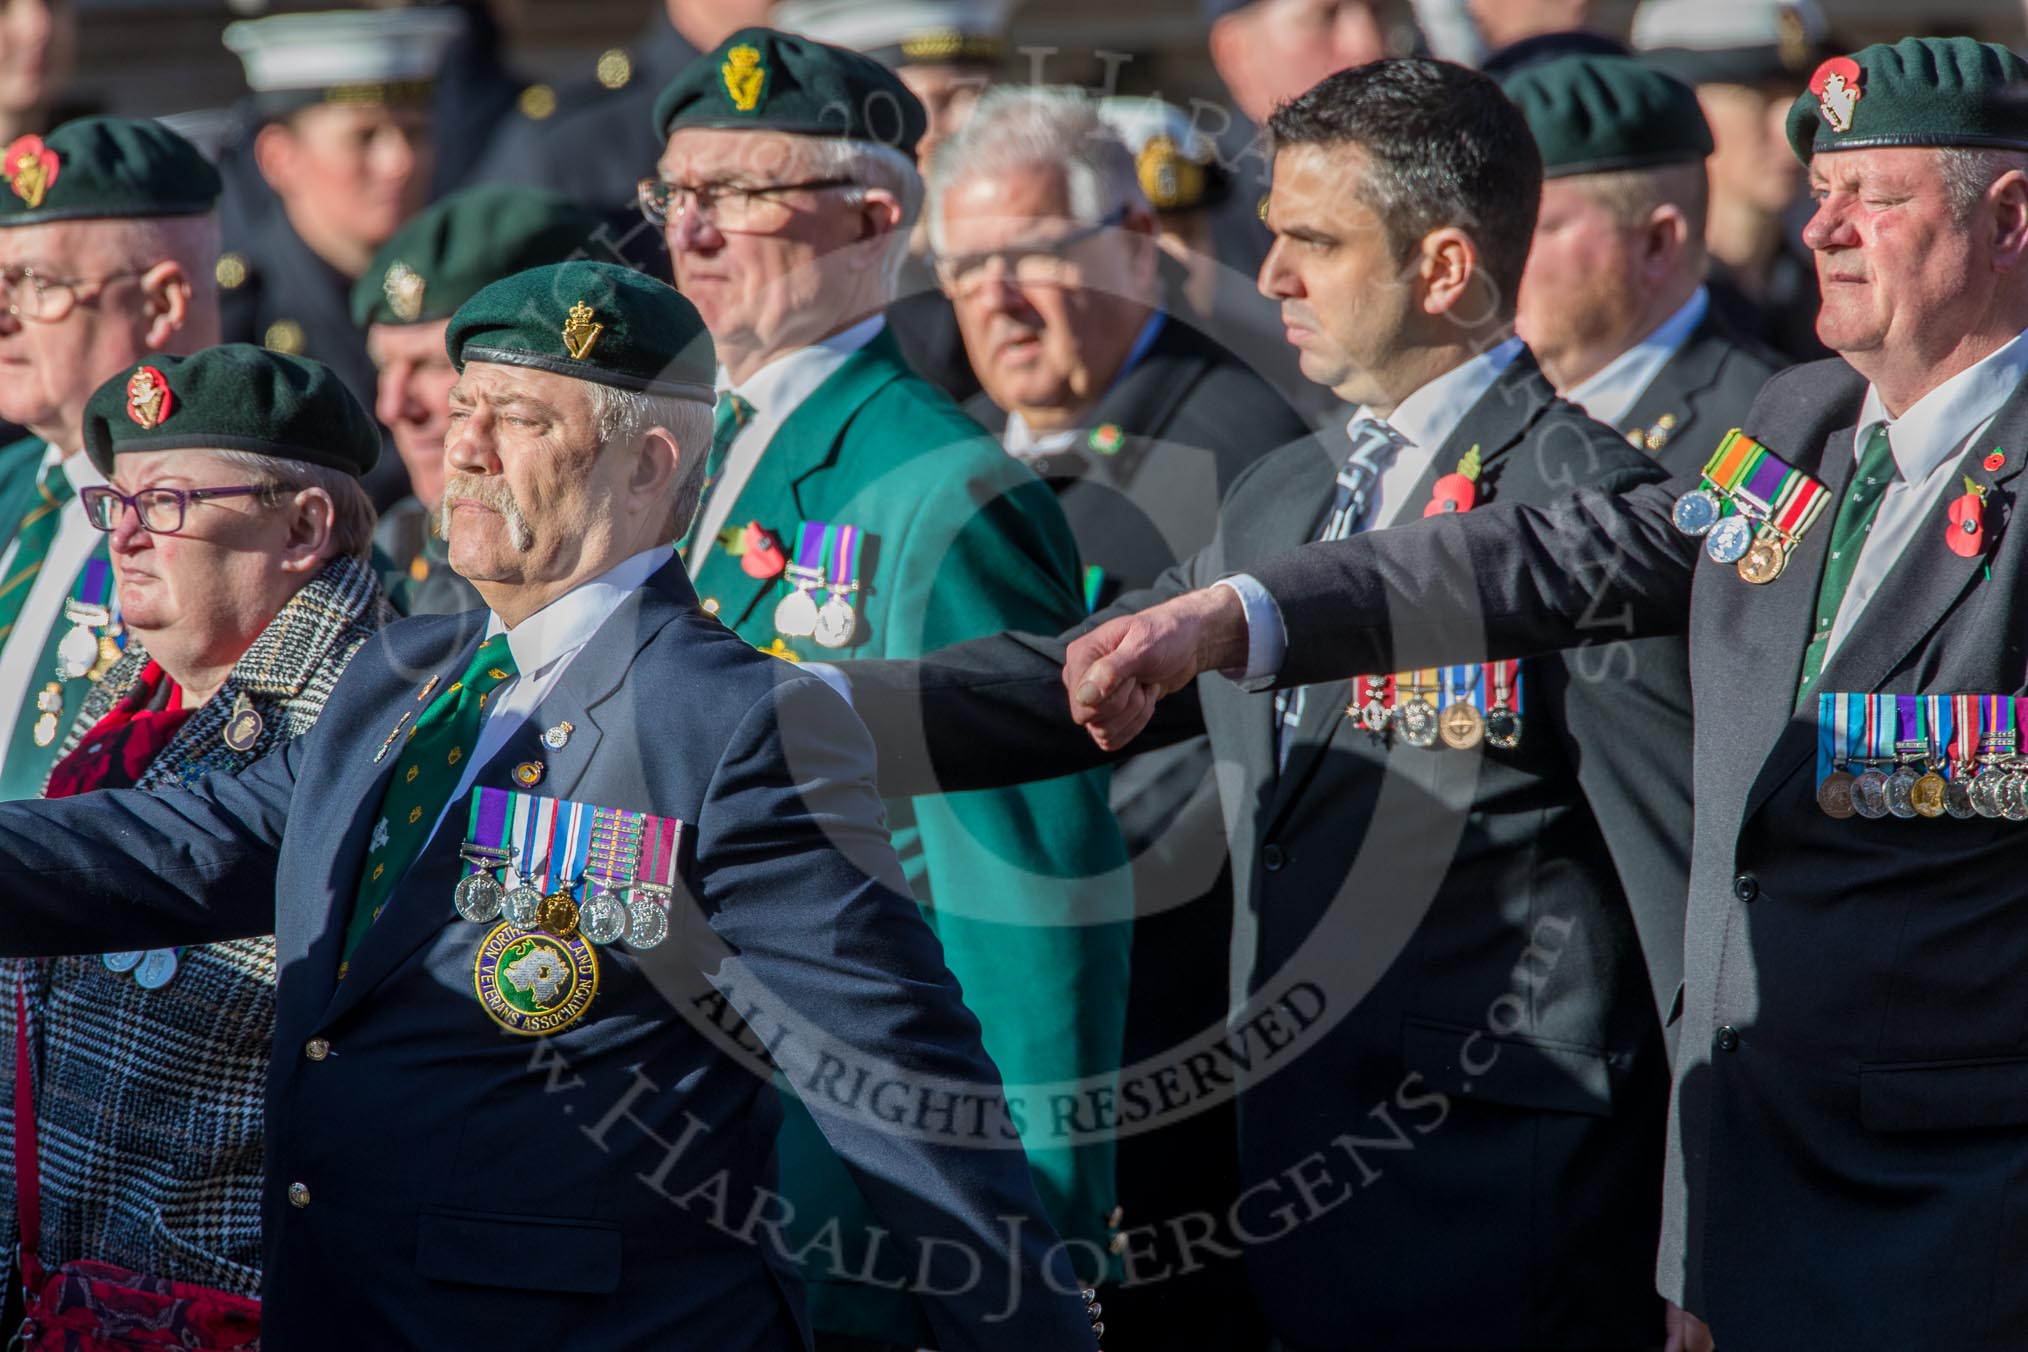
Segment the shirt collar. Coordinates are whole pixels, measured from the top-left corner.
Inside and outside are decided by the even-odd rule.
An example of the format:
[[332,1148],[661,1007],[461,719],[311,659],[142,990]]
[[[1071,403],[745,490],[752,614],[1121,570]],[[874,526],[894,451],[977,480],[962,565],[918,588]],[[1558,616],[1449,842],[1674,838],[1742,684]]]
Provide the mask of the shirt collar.
[[526,679],[582,648],[631,593],[644,585],[648,579],[674,556],[668,545],[658,545],[635,555],[559,597],[509,631],[497,614],[489,616],[487,639],[506,632],[518,672]]
[[1581,407],[1595,420],[1614,426],[1624,419],[1666,363],[1686,341],[1709,313],[1709,291],[1701,285],[1686,303],[1653,330],[1588,379],[1579,383],[1564,397]]
[[[1520,339],[1512,337],[1426,383],[1399,404],[1392,415],[1383,420],[1412,445],[1434,451],[1455,431],[1473,405],[1479,401],[1524,348]],[[1352,421],[1378,417],[1364,404],[1358,408]]]
[[1904,484],[1919,484],[1961,449],[1998,412],[2028,373],[2028,330],[2008,344],[1936,387],[1895,419],[1890,419],[1877,390],[1869,384],[1855,433],[1854,458],[1861,456],[1875,426],[1884,424],[1888,428],[1892,453]]
[[731,383],[723,366],[719,371],[716,384],[720,390],[733,390],[762,412],[794,408],[828,378],[842,361],[871,342],[884,328],[884,315],[877,313],[817,343],[776,356],[737,387]]
[[74,490],[106,484],[107,480],[98,470],[87,453],[80,451],[61,460],[64,473]]

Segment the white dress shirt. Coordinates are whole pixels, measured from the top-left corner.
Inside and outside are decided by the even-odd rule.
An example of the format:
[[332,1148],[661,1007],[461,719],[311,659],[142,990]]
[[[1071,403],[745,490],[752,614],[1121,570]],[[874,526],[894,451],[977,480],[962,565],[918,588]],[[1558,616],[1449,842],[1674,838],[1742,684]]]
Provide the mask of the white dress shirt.
[[1661,370],[1689,338],[1709,312],[1709,292],[1702,285],[1680,309],[1602,369],[1564,394],[1565,398],[1583,408],[1595,420],[1616,427],[1629,415]]
[[[1882,496],[1838,611],[1825,654],[1826,661],[1850,633],[1868,603],[1920,529],[1942,531],[1946,524],[1933,508],[1955,472],[1961,455],[1977,440],[2028,373],[2028,331],[1936,388],[1892,420],[1876,390],[1869,386],[1856,430],[1853,455],[1861,459],[1874,426],[1885,424],[1899,478]],[[1834,519],[1838,504],[1827,505],[1826,515]],[[1818,529],[1830,529],[1830,522],[1819,522]]]
[[[63,617],[63,607],[90,555],[106,535],[89,523],[81,505],[74,499],[59,508],[60,523],[40,570],[36,573],[8,642],[0,646],[0,749],[10,745],[18,718],[30,703],[32,691],[53,679],[53,672],[41,668],[48,635]],[[57,446],[48,445],[38,467],[37,478],[59,460],[74,491],[106,482],[82,450],[64,459]],[[0,579],[8,575],[19,543],[11,540],[0,555]]]
[[466,798],[482,768],[496,755],[558,685],[574,659],[631,593],[639,588],[674,555],[670,545],[660,545],[637,554],[557,598],[510,630],[497,615],[490,616],[485,640],[506,632],[518,674],[495,688],[472,755],[432,833],[439,829],[450,805]]
[[[1385,421],[1407,440],[1379,480],[1368,509],[1369,529],[1378,529],[1419,518],[1423,506],[1409,501],[1414,489],[1471,408],[1481,400],[1524,348],[1519,338],[1511,338],[1432,380],[1403,400]],[[1250,574],[1239,574],[1214,584],[1231,588],[1242,600],[1248,626],[1248,659],[1243,676],[1250,681],[1274,675],[1286,653],[1286,632],[1278,606],[1263,586]],[[1363,404],[1347,424],[1378,416]]]
[[731,386],[722,367],[718,379],[719,391],[736,393],[753,405],[753,415],[732,441],[691,537],[695,543],[686,560],[688,572],[694,580],[717,545],[717,538],[774,435],[797,408],[852,356],[875,338],[885,325],[884,316],[876,314],[818,343],[774,358],[739,386]]

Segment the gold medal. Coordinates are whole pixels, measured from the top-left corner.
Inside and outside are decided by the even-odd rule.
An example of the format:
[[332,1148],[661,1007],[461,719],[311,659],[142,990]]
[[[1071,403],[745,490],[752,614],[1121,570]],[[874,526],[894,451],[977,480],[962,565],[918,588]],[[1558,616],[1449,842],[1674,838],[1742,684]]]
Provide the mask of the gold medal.
[[1924,818],[1936,818],[1945,815],[1947,783],[1942,776],[1931,770],[1918,777],[1910,791],[1910,801],[1916,812]]
[[1764,532],[1740,560],[1737,566],[1739,574],[1743,580],[1756,585],[1764,585],[1777,579],[1785,567],[1786,551],[1779,540]]
[[559,938],[568,939],[577,936],[579,925],[579,907],[566,890],[543,897],[537,912],[537,924],[540,929]]
[[1483,716],[1470,702],[1459,700],[1446,707],[1439,717],[1439,732],[1444,743],[1453,749],[1468,750],[1476,747],[1483,741],[1485,730]]

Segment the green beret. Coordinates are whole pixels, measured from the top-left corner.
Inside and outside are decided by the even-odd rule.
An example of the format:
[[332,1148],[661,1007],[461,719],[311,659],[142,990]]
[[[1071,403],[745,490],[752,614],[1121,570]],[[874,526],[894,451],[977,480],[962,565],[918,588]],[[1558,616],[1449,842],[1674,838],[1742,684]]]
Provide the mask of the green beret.
[[355,324],[413,324],[446,319],[482,288],[497,280],[546,263],[562,262],[587,250],[606,223],[599,213],[569,200],[540,191],[510,186],[485,186],[453,193],[408,221],[380,250],[351,291],[351,310]]
[[1818,152],[1894,146],[2028,149],[2028,63],[2004,46],[1958,38],[1908,38],[1892,45],[1878,44],[1822,62],[1788,113],[1786,128],[1791,147],[1805,164]]
[[1700,162],[1713,152],[1713,139],[1693,88],[1625,56],[1573,55],[1519,69],[1502,84],[1505,92],[1521,110],[1542,154],[1545,179]]
[[312,359],[284,354],[251,344],[235,343],[208,348],[186,357],[158,354],[103,383],[88,400],[84,416],[84,445],[93,465],[109,476],[118,454],[182,449],[239,450],[326,467],[359,476],[370,470],[378,459],[381,439],[377,425],[330,368]]
[[888,146],[912,157],[928,125],[924,107],[892,71],[866,55],[769,29],[749,28],[734,34],[711,53],[690,63],[660,95],[653,110],[653,126],[663,138],[684,127],[762,130],[867,141]]
[[530,367],[627,390],[713,402],[717,364],[713,343],[695,307],[671,286],[614,263],[582,260],[535,267],[485,286],[453,314],[446,335],[447,354],[461,372],[470,361]]
[[0,157],[0,171],[8,190],[0,192],[0,227],[89,218],[147,218],[202,214],[213,210],[222,189],[219,175],[193,144],[158,122],[147,119],[92,117],[67,121],[44,137],[28,134],[15,138]]

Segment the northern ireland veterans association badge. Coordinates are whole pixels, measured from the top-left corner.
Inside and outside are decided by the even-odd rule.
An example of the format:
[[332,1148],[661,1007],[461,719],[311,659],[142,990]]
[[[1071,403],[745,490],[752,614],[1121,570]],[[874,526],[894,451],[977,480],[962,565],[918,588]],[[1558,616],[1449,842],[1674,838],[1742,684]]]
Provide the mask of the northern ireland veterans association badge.
[[494,1021],[512,1033],[536,1036],[560,1032],[582,1018],[596,995],[599,980],[598,963],[592,946],[581,937],[562,938],[546,933],[532,933],[505,923],[496,926],[481,945],[475,963],[475,988],[481,1004]]

